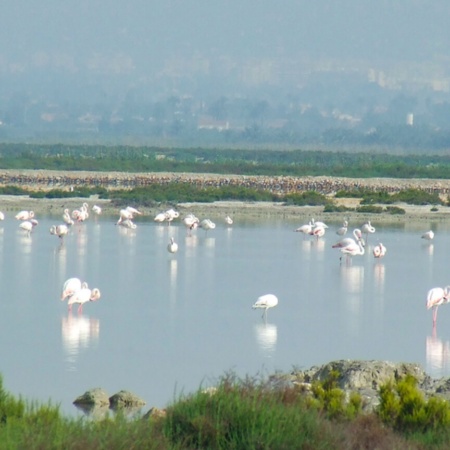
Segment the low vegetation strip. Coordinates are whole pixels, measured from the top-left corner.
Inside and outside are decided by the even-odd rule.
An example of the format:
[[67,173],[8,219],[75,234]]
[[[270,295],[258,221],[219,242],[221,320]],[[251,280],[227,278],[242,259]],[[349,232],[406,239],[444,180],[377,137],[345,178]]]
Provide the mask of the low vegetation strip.
[[444,195],[450,194],[450,180],[440,179],[405,179],[383,178],[351,178],[320,176],[295,177],[287,176],[260,176],[200,174],[195,173],[113,172],[65,171],[38,170],[1,170],[0,175],[0,185],[18,186],[42,190],[48,190],[59,188],[68,190],[78,186],[101,187],[108,189],[129,189],[154,185],[182,184],[203,188],[213,187],[217,188],[232,187],[242,187],[268,191],[275,194],[287,194],[306,191],[313,191],[326,195],[330,195],[340,191],[353,191],[397,193],[403,190],[414,189],[419,189],[429,193]]

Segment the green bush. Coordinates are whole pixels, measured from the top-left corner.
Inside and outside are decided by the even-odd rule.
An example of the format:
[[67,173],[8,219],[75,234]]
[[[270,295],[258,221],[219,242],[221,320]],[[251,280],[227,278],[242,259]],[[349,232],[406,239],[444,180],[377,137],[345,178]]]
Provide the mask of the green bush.
[[410,433],[415,432],[419,432],[424,433],[430,430],[436,430],[450,426],[450,407],[446,401],[434,397],[426,401],[418,388],[416,379],[408,374],[405,378],[399,379],[394,383],[390,382],[380,387],[380,404],[378,410],[378,415],[383,422],[391,426],[398,431]]
[[369,205],[364,205],[356,208],[356,212],[363,213],[368,213],[379,214],[383,212],[383,207],[379,206]]

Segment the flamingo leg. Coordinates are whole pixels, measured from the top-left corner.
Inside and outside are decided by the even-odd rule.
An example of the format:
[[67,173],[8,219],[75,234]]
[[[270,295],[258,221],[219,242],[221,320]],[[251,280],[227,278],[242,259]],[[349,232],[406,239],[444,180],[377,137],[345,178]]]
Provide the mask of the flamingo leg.
[[433,325],[435,325],[436,324],[437,316],[438,307],[435,307],[433,310]]

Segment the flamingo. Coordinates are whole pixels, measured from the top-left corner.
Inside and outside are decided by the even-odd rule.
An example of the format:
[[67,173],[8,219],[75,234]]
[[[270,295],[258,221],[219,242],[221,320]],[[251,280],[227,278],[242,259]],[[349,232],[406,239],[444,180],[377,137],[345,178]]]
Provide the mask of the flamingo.
[[325,227],[316,225],[309,234],[315,236],[317,240],[325,235]]
[[159,213],[155,216],[154,221],[160,223],[164,222],[166,219],[166,214],[162,212],[160,213]]
[[21,222],[19,225],[19,227],[27,232],[28,236],[30,236],[31,232],[32,231],[34,227],[38,225],[38,221],[35,219],[32,219]]
[[82,287],[82,288],[78,290],[72,295],[70,297],[68,301],[68,307],[70,312],[73,304],[79,304],[78,313],[82,313],[83,304],[90,301],[94,301],[98,300],[101,296],[100,290],[98,288],[90,289],[86,287]]
[[67,298],[72,296],[74,293],[83,288],[87,288],[88,284],[86,282],[82,282],[79,278],[74,277],[66,280],[63,286],[61,297],[61,301],[63,301]]
[[127,205],[126,210],[132,214],[132,218],[134,218],[135,215],[142,215],[142,212],[141,212],[135,208],[130,206],[128,206]]
[[97,205],[93,205],[92,208],[92,212],[93,210],[94,214],[99,215],[102,213],[102,209],[101,207]]
[[300,232],[304,234],[304,235],[308,235],[311,234],[313,227],[312,223],[310,220],[309,224],[305,224],[299,227],[294,231],[299,232]]
[[311,223],[312,221],[312,226],[315,227],[322,227],[326,229],[327,228],[329,227],[323,222],[319,221],[316,222],[314,218],[312,218]]
[[358,229],[354,229],[353,232],[354,239],[349,237],[345,238],[342,239],[332,246],[332,248],[342,248],[346,247],[351,244],[355,244],[355,246],[357,242],[362,242],[364,246],[361,230]]
[[170,224],[174,219],[179,217],[179,212],[178,212],[173,209],[170,209],[165,212],[166,219],[168,223],[169,226]]
[[74,224],[74,222],[71,216],[70,212],[68,208],[66,208],[63,213],[62,217],[64,222],[69,226],[75,225]]
[[370,221],[367,221],[366,223],[362,225],[361,229],[362,233],[366,235],[366,239],[368,239],[368,235],[371,234],[375,233],[376,229],[372,226]]
[[137,227],[137,225],[130,219],[125,219],[127,220],[123,220],[119,223],[117,223],[123,227],[130,229],[136,229]]
[[28,221],[34,218],[34,212],[32,211],[20,211],[20,212],[16,214],[15,219],[18,220],[24,221]]
[[201,221],[199,226],[205,230],[205,232],[206,234],[208,230],[215,229],[216,226],[214,222],[213,222],[209,219],[205,219]]
[[224,220],[225,220],[225,223],[230,226],[234,223],[233,222],[232,218],[228,215],[227,215]]
[[434,238],[434,232],[431,230],[430,230],[426,232],[421,236],[422,239],[429,240],[433,240]]
[[58,225],[52,225],[50,228],[50,234],[58,236],[61,239],[63,239],[65,235],[67,235],[69,230],[68,226],[65,224],[62,224]]
[[175,241],[173,237],[172,238],[171,236],[170,241],[167,247],[167,248],[170,253],[176,253],[178,250],[178,245]]
[[192,230],[197,228],[199,223],[199,219],[194,215],[192,214],[188,214],[183,220],[183,222],[185,226],[187,229],[189,235]]
[[2,222],[5,218],[5,217],[4,213],[0,211],[0,219]]
[[364,255],[365,251],[364,247],[361,241],[357,241],[357,242],[350,243],[350,244],[341,248],[340,249],[341,253],[346,255],[347,259],[357,255]]
[[450,293],[450,286],[446,286],[445,288],[437,287],[433,288],[428,291],[426,305],[427,309],[433,309],[433,328],[436,324],[438,307],[443,304],[447,303],[450,301],[449,297]]
[[346,220],[344,220],[342,226],[336,230],[336,234],[340,235],[338,236],[343,236],[347,233],[348,227],[348,221]]
[[381,243],[378,244],[378,245],[373,248],[373,254],[375,258],[380,258],[384,257],[387,251],[386,247]]
[[275,307],[278,303],[278,299],[275,295],[271,294],[266,294],[264,295],[259,297],[252,307],[254,309],[260,308],[265,310],[264,311],[262,317],[267,317],[267,310],[270,308]]

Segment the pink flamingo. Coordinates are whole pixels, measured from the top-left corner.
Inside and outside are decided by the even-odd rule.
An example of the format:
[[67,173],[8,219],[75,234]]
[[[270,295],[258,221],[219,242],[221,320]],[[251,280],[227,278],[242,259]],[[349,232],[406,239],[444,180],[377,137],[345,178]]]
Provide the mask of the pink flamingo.
[[387,251],[386,247],[381,243],[378,244],[378,245],[373,248],[373,254],[375,258],[380,258],[384,257]]
[[426,305],[427,309],[433,309],[433,326],[437,325],[436,324],[437,316],[437,311],[439,306],[449,302],[450,301],[449,297],[450,293],[450,286],[446,286],[444,289],[439,287],[433,288],[428,291]]

